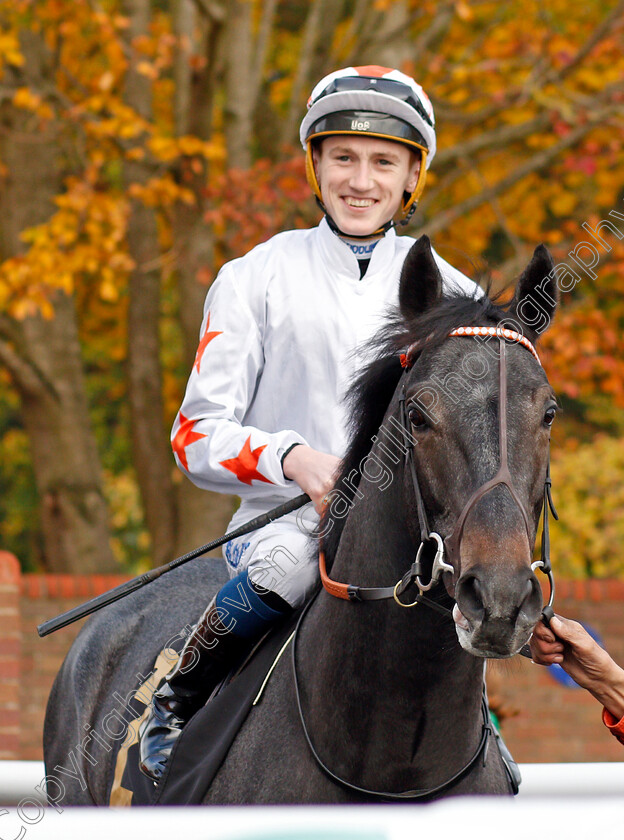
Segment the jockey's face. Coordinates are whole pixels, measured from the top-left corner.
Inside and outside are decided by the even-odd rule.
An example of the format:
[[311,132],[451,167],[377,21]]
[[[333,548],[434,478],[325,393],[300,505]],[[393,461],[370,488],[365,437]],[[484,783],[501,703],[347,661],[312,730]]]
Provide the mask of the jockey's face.
[[346,235],[359,236],[372,235],[395,216],[399,209],[404,191],[411,193],[416,187],[421,160],[407,147],[397,142],[381,139],[356,135],[336,135],[325,138],[318,149],[313,152],[314,165],[325,208],[340,230]]

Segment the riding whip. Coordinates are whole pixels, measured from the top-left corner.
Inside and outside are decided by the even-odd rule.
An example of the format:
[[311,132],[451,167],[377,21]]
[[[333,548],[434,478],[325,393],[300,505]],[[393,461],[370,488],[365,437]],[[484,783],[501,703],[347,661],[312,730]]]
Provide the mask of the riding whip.
[[285,515],[302,507],[310,501],[310,497],[304,493],[247,522],[231,532],[161,566],[132,579],[52,619],[46,621],[37,627],[39,636],[43,637],[84,617],[124,597],[150,583],[166,573],[216,548],[233,539],[256,530]]

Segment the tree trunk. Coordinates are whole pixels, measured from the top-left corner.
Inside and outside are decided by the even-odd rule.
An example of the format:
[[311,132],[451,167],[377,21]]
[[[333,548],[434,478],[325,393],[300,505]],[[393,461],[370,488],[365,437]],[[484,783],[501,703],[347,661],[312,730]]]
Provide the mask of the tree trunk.
[[[24,423],[30,441],[36,484],[39,492],[42,541],[40,562],[46,569],[56,572],[111,572],[117,568],[111,549],[107,510],[102,488],[100,464],[89,416],[74,300],[60,291],[54,298],[55,314],[50,320],[35,315],[14,323],[4,315],[0,324],[0,361],[8,370],[21,398]],[[54,211],[53,197],[62,190],[61,167],[56,125],[41,126],[37,118],[6,103],[1,110],[0,155],[7,172],[0,195],[0,260],[25,251],[19,235],[26,228],[45,222]],[[21,70],[6,71],[4,82],[12,87],[31,85],[35,90],[43,88],[50,72],[46,50],[40,39],[31,33],[24,33],[21,40],[26,66]]]
[[[155,211],[138,200],[132,200],[127,236],[129,251],[136,265],[130,276],[128,320],[128,382],[134,464],[141,493],[146,523],[152,540],[152,557],[156,566],[172,558],[175,541],[175,508],[172,478],[173,460],[167,434],[165,430],[159,329],[161,284],[160,269],[156,266],[160,254]],[[127,32],[128,46],[131,58],[126,77],[125,102],[144,118],[151,118],[151,82],[136,70],[137,57],[133,44],[136,38],[147,33],[150,20],[150,0],[124,0],[124,11],[130,22]],[[149,175],[141,162],[129,161],[124,166],[125,184],[145,184]]]
[[229,0],[227,7],[228,13],[226,22],[224,68],[225,72],[225,90],[224,123],[228,166],[237,168],[248,169],[251,164],[251,146],[254,106],[254,82],[252,78],[253,62],[252,3],[247,0]]
[[[310,63],[310,75],[308,79],[309,90],[324,76],[330,72],[344,66],[349,66],[344,59],[344,55],[335,52],[335,36],[336,30],[345,15],[345,0],[334,0],[324,6],[318,42]],[[299,119],[303,117],[304,100],[300,105]],[[303,91],[306,96],[309,91]]]
[[[207,165],[196,160],[192,163],[183,161],[180,176],[186,186],[193,190],[196,202],[191,206],[180,201],[174,208],[173,227],[179,300],[179,313],[186,370],[191,371],[197,348],[207,286],[198,280],[200,269],[212,267],[214,259],[211,231],[203,221],[205,209],[204,188],[207,178]],[[178,45],[175,58],[174,73],[175,80],[174,107],[177,134],[189,133],[208,141],[210,134],[212,101],[210,97],[198,103],[197,93],[214,90],[218,64],[214,59],[222,29],[219,21],[197,18],[195,0],[176,0],[173,23]],[[234,508],[234,498],[228,495],[213,493],[198,488],[180,473],[177,489],[177,533],[175,553],[180,555],[224,533]],[[190,58],[193,52],[205,55],[205,64],[201,70],[192,73]]]
[[308,92],[310,74],[320,35],[323,30],[323,18],[327,0],[312,0],[304,28],[300,55],[291,92],[288,114],[283,126],[282,143],[289,144],[295,140],[298,126],[303,116],[305,99]]
[[21,397],[24,424],[30,440],[34,471],[40,500],[40,520],[43,540],[41,563],[50,572],[107,573],[119,570],[111,551],[108,513],[100,476],[100,464],[88,412],[74,300],[60,291],[54,298],[55,315],[50,321],[36,315],[14,325],[14,331],[20,337],[14,346],[3,343],[2,359],[8,367]]
[[[374,64],[400,69],[406,61],[413,59],[413,40],[410,34],[410,13],[405,0],[396,0],[379,15],[377,22],[372,31],[368,32],[368,41],[366,54],[374,58]],[[368,60],[360,62],[367,65]]]

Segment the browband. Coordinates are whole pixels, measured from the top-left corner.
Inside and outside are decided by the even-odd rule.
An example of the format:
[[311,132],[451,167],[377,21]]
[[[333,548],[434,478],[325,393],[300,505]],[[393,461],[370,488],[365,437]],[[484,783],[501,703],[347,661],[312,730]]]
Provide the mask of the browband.
[[[502,339],[506,339],[520,343],[529,350],[541,366],[541,361],[535,348],[531,342],[523,335],[516,331],[498,326],[463,326],[455,329],[449,333],[449,337],[458,336],[492,336]],[[416,352],[424,347],[423,342],[417,341],[408,348],[405,352],[400,354],[400,361],[403,368],[408,369],[412,366]]]

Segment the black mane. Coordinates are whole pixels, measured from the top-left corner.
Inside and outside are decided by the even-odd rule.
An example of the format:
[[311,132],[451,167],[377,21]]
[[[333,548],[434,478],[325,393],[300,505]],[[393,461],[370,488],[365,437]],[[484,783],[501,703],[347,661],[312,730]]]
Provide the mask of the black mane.
[[[497,305],[496,297],[490,298],[488,293],[478,298],[458,291],[447,295],[435,306],[407,323],[397,310],[390,318],[388,323],[370,343],[370,348],[375,354],[374,360],[366,366],[351,387],[346,398],[352,411],[349,425],[350,441],[335,486],[351,503],[357,487],[357,480],[344,480],[355,473],[360,476],[359,466],[370,451],[373,437],[379,429],[403,371],[399,355],[416,342],[426,339],[427,349],[435,348],[445,341],[452,330],[460,326],[479,326],[496,325],[507,316],[509,305]],[[334,561],[346,517],[337,518],[322,543],[328,570]]]

